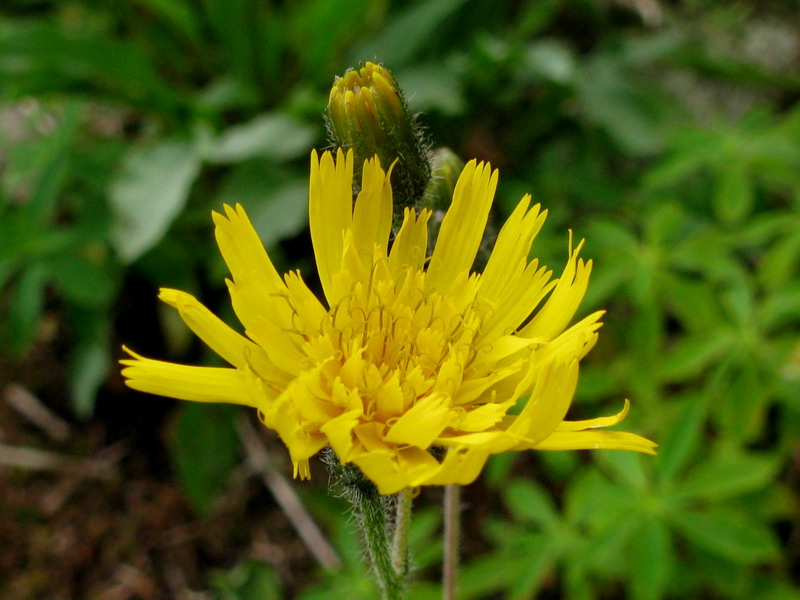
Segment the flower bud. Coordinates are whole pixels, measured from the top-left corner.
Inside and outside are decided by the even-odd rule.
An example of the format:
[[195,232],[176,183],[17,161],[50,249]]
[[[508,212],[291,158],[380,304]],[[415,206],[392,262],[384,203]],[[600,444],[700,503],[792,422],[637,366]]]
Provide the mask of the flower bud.
[[415,207],[420,205],[431,176],[431,167],[428,155],[428,146],[415,116],[411,114],[401,91],[392,73],[380,65],[368,62],[358,70],[349,69],[342,77],[337,77],[332,88],[326,112],[326,122],[332,143],[338,147],[354,149],[355,164],[359,171],[365,160],[377,155],[386,169],[397,159],[391,178],[396,210],[401,214],[405,206]]
[[454,152],[450,148],[441,147],[433,151],[431,157],[432,175],[424,195],[424,205],[435,212],[447,210],[452,200],[456,183],[465,165],[464,161]]

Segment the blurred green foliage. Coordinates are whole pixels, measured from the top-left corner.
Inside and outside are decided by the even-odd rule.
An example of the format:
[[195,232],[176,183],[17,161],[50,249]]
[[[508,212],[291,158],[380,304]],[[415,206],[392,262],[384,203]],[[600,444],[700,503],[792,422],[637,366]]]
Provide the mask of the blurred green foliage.
[[[308,151],[326,145],[321,117],[333,76],[364,60],[379,60],[394,71],[414,110],[422,111],[435,145],[448,145],[464,158],[488,159],[501,168],[498,220],[529,190],[552,214],[534,252],[556,269],[564,259],[567,227],[583,238],[596,267],[583,311],[605,306],[609,310],[599,343],[586,362],[573,416],[596,416],[630,396],[634,404],[626,426],[661,443],[657,459],[615,453],[538,455],[539,478],[521,476],[517,457],[497,456],[484,475],[506,509],[484,520],[485,553],[470,557],[462,572],[461,598],[531,599],[544,587],[570,600],[621,597],[643,600],[666,598],[797,599],[798,515],[796,454],[800,437],[800,16],[788,2],[545,0],[489,3],[472,0],[379,1],[353,0],[136,0],[129,2],[6,0],[0,22],[0,296],[3,351],[20,356],[47,339],[45,325],[55,317],[69,368],[69,392],[75,414],[88,419],[118,354],[117,315],[138,316],[131,289],[173,286],[222,300],[224,268],[214,248],[209,212],[225,203],[243,203],[280,269],[313,266],[304,238]],[[177,473],[199,511],[207,509],[238,456],[232,421],[186,406],[177,423],[172,444]],[[220,598],[278,598],[281,581],[263,564],[245,562],[209,582]],[[375,597],[356,559],[306,592],[302,599]],[[161,330],[136,339],[178,359],[194,349],[184,331],[165,310]],[[423,512],[415,518],[419,573],[434,564],[438,519]],[[352,534],[337,515],[335,541],[354,558]],[[436,585],[422,581],[412,589],[412,598],[437,598]]]

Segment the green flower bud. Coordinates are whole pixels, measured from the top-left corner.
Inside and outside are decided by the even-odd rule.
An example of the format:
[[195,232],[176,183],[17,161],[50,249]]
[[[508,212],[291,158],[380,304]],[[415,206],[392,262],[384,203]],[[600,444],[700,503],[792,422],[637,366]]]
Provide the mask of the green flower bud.
[[337,77],[332,88],[326,112],[326,121],[332,144],[344,148],[352,148],[355,155],[355,165],[359,170],[366,159],[378,156],[384,168],[388,168],[396,160],[391,179],[395,202],[395,209],[401,214],[405,206],[420,207],[431,176],[431,167],[428,155],[428,145],[415,115],[411,114],[401,91],[392,73],[380,65],[368,62],[358,70],[349,70],[341,77]]
[[456,183],[465,165],[463,160],[449,148],[442,147],[434,150],[431,157],[432,169],[432,175],[424,195],[424,205],[434,211],[445,211],[451,203]]

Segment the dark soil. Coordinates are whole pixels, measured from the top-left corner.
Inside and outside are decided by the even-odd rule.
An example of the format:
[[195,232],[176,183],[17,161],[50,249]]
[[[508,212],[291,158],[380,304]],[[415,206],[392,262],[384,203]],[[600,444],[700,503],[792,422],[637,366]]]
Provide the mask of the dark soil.
[[[70,414],[65,395],[64,374],[54,337],[40,340],[24,360],[0,359],[0,515],[0,600],[151,600],[212,598],[205,590],[214,571],[229,568],[248,556],[271,563],[291,587],[293,573],[314,571],[313,560],[264,486],[243,467],[233,472],[219,503],[204,517],[196,514],[175,481],[164,441],[177,403],[128,392],[116,373],[102,389],[95,419],[78,423]],[[70,434],[58,441],[6,402],[4,391],[16,383],[31,391],[49,410],[69,422]],[[48,452],[47,458],[57,461],[44,469],[4,464],[16,458],[18,449]]]

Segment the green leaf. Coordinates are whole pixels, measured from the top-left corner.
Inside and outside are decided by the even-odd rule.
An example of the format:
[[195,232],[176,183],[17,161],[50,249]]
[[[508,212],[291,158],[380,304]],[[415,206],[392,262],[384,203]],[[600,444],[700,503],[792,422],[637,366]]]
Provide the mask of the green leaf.
[[657,479],[662,485],[675,479],[694,456],[700,447],[707,415],[709,400],[708,395],[691,395],[682,401],[682,407],[679,412],[677,420],[668,427],[666,434],[661,440],[657,458]]
[[458,115],[464,112],[466,105],[460,81],[451,69],[446,68],[440,62],[416,65],[410,69],[404,69],[396,74],[408,101],[409,106],[412,111],[438,111],[446,115]]
[[110,199],[115,218],[110,241],[124,262],[131,262],[148,250],[159,241],[182,210],[188,198],[191,186],[199,172],[200,164],[192,145],[186,142],[171,141],[147,148],[132,148],[123,161],[122,171],[111,184]]
[[631,567],[629,584],[632,600],[660,600],[665,594],[667,585],[673,575],[674,563],[673,549],[669,529],[665,523],[656,519],[650,519],[645,522],[641,530],[634,536],[631,551]]
[[264,243],[268,247],[283,239],[297,234],[307,222],[308,217],[307,198],[308,189],[307,184],[298,182],[288,184],[275,190],[270,196],[268,201],[254,207],[251,213],[253,225]]
[[658,365],[658,376],[660,382],[680,382],[701,375],[704,370],[710,366],[736,342],[729,330],[722,330],[678,338],[675,344],[667,348]]
[[795,282],[786,285],[767,296],[759,308],[759,322],[765,331],[777,331],[797,324],[800,319],[800,284]]
[[750,327],[754,311],[755,301],[753,287],[754,283],[743,273],[741,276],[731,281],[729,287],[722,292],[720,296],[722,301],[722,305],[735,324],[745,327]]
[[781,222],[786,226],[792,226],[788,234],[778,239],[774,245],[765,251],[757,267],[760,280],[770,289],[777,289],[791,282],[796,276],[800,262],[800,230],[796,222],[790,221],[785,215]]
[[584,524],[588,522],[595,531],[607,531],[614,528],[616,523],[623,521],[631,521],[631,516],[637,509],[642,497],[610,481],[600,473],[597,469],[593,468],[582,474],[571,479],[565,492],[564,512],[569,523]]
[[234,422],[237,409],[231,406],[194,403],[186,403],[181,406],[172,435],[170,449],[179,480],[188,498],[199,513],[207,513],[220,493],[224,490],[231,473],[239,459],[239,444]]
[[643,464],[640,455],[632,452],[608,451],[596,453],[593,455],[597,464],[606,469],[617,482],[631,490],[641,491],[646,489],[648,485],[647,477],[645,473]]
[[576,67],[576,62],[572,49],[560,40],[554,39],[543,39],[530,44],[525,53],[525,69],[535,77],[542,80],[562,84],[568,84],[574,76]]
[[755,520],[752,516],[722,508],[711,508],[703,512],[685,511],[670,514],[670,519],[677,529],[685,536],[688,541],[705,550],[739,564],[748,565],[762,564],[777,559],[780,555],[780,547],[771,529],[765,524]]
[[593,220],[588,224],[589,232],[588,237],[600,248],[605,252],[613,252],[615,256],[627,257],[629,261],[638,256],[640,251],[640,241],[635,237],[630,229],[616,222],[609,221]]
[[532,481],[518,479],[512,481],[505,490],[505,501],[511,513],[517,521],[534,523],[546,529],[551,529],[559,523],[559,515],[557,507],[544,489]]
[[226,70],[232,72],[241,84],[247,88],[255,88],[255,66],[258,56],[258,49],[254,37],[255,29],[254,25],[259,18],[257,3],[252,0],[203,0],[203,5],[207,14],[207,22],[222,47]]
[[221,203],[232,205],[240,203],[245,207],[251,220],[263,243],[269,248],[285,238],[293,236],[299,232],[307,222],[308,208],[308,181],[279,169],[264,159],[257,159],[240,164],[223,185],[217,200]]
[[590,581],[584,569],[573,564],[566,564],[564,571],[564,580],[565,598],[568,600],[594,600],[598,597],[594,586]]
[[100,308],[108,306],[114,298],[116,291],[116,276],[103,253],[104,247],[87,249],[87,254],[92,250],[97,251],[90,255],[76,255],[64,253],[59,255],[51,255],[45,261],[52,278],[59,290],[67,300],[82,307],[93,308]]
[[738,223],[751,212],[755,199],[755,190],[748,171],[740,161],[733,160],[722,163],[718,172],[713,202],[714,209],[718,217],[725,223]]
[[618,577],[625,573],[625,557],[629,554],[628,550],[632,540],[642,526],[645,519],[650,518],[641,511],[637,511],[626,514],[617,514],[615,521],[609,523],[603,527],[591,529],[591,534],[584,548],[581,549],[581,556],[573,559],[587,565],[593,570],[610,577]]
[[718,155],[723,141],[720,136],[715,130],[693,129],[685,129],[676,133],[671,141],[673,149],[665,158],[655,164],[642,178],[642,184],[645,191],[653,191],[676,186],[682,182]]
[[315,128],[289,116],[278,113],[268,113],[260,116],[245,124],[233,126],[226,131],[214,142],[207,159],[213,162],[222,163],[240,162],[247,159],[258,157],[266,157],[281,161],[304,156],[309,150],[316,136]]
[[664,301],[668,306],[670,311],[686,329],[696,332],[718,331],[725,322],[721,314],[719,299],[719,291],[708,281],[698,281],[682,276],[665,276],[663,280]]
[[757,597],[760,600],[800,600],[800,588],[787,582],[779,581],[773,577],[767,576],[760,582],[759,589],[753,597]]
[[532,39],[547,28],[558,14],[558,10],[561,4],[561,0],[540,0],[534,3],[527,3],[520,6],[521,13],[519,19],[513,24],[514,28],[514,34],[521,39]]
[[97,391],[107,377],[111,363],[111,354],[107,335],[102,335],[78,345],[71,353],[69,368],[70,376],[69,384],[73,410],[79,418],[85,419],[91,416],[94,409]]
[[587,119],[605,128],[623,150],[635,156],[652,155],[660,150],[664,142],[666,118],[665,103],[661,102],[657,90],[646,87],[641,80],[635,82],[623,70],[616,55],[597,55],[579,69],[576,75],[577,99],[580,108]]
[[680,487],[680,495],[688,499],[700,499],[716,502],[764,488],[772,484],[782,462],[775,457],[729,451],[728,453],[714,455],[691,471]]
[[40,263],[34,263],[20,274],[11,300],[8,317],[12,351],[17,354],[21,354],[28,350],[34,339],[44,304],[44,299],[43,295],[48,273],[44,265]]
[[154,13],[160,16],[194,43],[201,43],[201,32],[199,24],[197,20],[197,14],[192,5],[183,0],[136,0],[137,2],[146,6]]
[[9,92],[18,96],[86,90],[139,105],[173,108],[177,102],[177,94],[160,78],[141,47],[129,41],[100,35],[64,31],[54,25],[42,22],[15,24],[0,31],[0,77]]
[[212,576],[212,586],[217,593],[220,600],[280,600],[285,597],[281,590],[280,579],[271,565],[249,559],[245,559],[228,571],[223,573],[218,573]]
[[[290,3],[287,16],[288,38],[302,65],[306,77],[329,82],[338,65],[342,50],[363,36],[363,31],[370,23],[385,12],[387,4],[383,1],[353,0],[305,0],[304,2]],[[357,19],[342,18],[344,14],[357,15]]]
[[[742,565],[695,547],[690,547],[685,551],[688,556],[683,563],[684,569],[683,577],[677,578],[672,587],[685,586],[688,580],[693,580],[694,595],[698,595],[699,589],[714,591],[714,597],[727,599],[748,600],[759,597],[753,594],[753,581],[756,570],[752,568],[743,568]],[[680,592],[675,596],[679,598],[690,596],[682,589],[678,588]]]
[[18,269],[16,261],[0,256],[0,290],[2,290]]
[[38,225],[40,228],[49,223],[55,211],[57,201],[67,180],[69,164],[68,155],[65,151],[53,158],[44,165],[35,186],[30,202],[25,208],[25,212],[32,225]]
[[536,596],[548,572],[552,570],[558,557],[558,549],[554,543],[550,542],[541,545],[536,545],[522,552],[529,559],[522,565],[517,577],[514,581],[505,597],[509,600],[527,600]]
[[674,245],[674,241],[679,238],[682,232],[686,228],[687,216],[685,209],[681,206],[673,202],[665,202],[653,206],[648,212],[643,224],[645,244],[655,248],[668,248]]
[[[20,222],[17,227],[22,226],[25,233],[20,235],[31,235],[45,230],[51,223],[56,213],[57,204],[63,193],[65,187],[74,177],[75,166],[72,162],[76,137],[82,124],[85,111],[82,103],[75,101],[64,102],[63,111],[53,131],[43,135],[36,135],[24,142],[16,141],[10,146],[7,161],[7,169],[4,175],[4,184],[15,190],[22,190],[25,195],[29,195],[21,208]],[[42,116],[46,113],[41,109]]]
[[[512,590],[519,584],[522,573],[527,575],[523,583],[526,588],[531,585],[536,588],[540,577],[552,562],[553,556],[553,545],[546,535],[527,535],[516,539],[525,550],[522,551],[518,548],[510,553],[493,552],[464,565],[459,577],[460,598],[467,600],[483,598],[490,593],[505,589]],[[530,598],[530,594],[521,597]]]
[[509,482],[518,453],[516,452],[506,452],[499,454],[491,455],[484,469],[482,476],[483,481],[490,487],[494,489],[500,489]]
[[441,560],[443,548],[443,544],[431,544],[431,540],[437,538],[437,532],[440,531],[442,518],[439,510],[431,507],[414,511],[410,526],[408,544],[415,568],[422,569],[439,564]]
[[466,0],[423,0],[399,13],[378,36],[357,47],[352,54],[351,62],[356,63],[365,58],[378,57],[380,61],[396,69],[408,64],[430,40],[443,23],[464,5]]
[[[764,376],[748,355],[736,357],[721,366],[720,375],[721,382],[713,388],[712,392],[724,400],[715,404],[713,414],[724,436],[731,441],[743,442],[752,440],[761,432],[765,420],[769,392],[763,381]],[[745,353],[750,351],[744,348]]]

